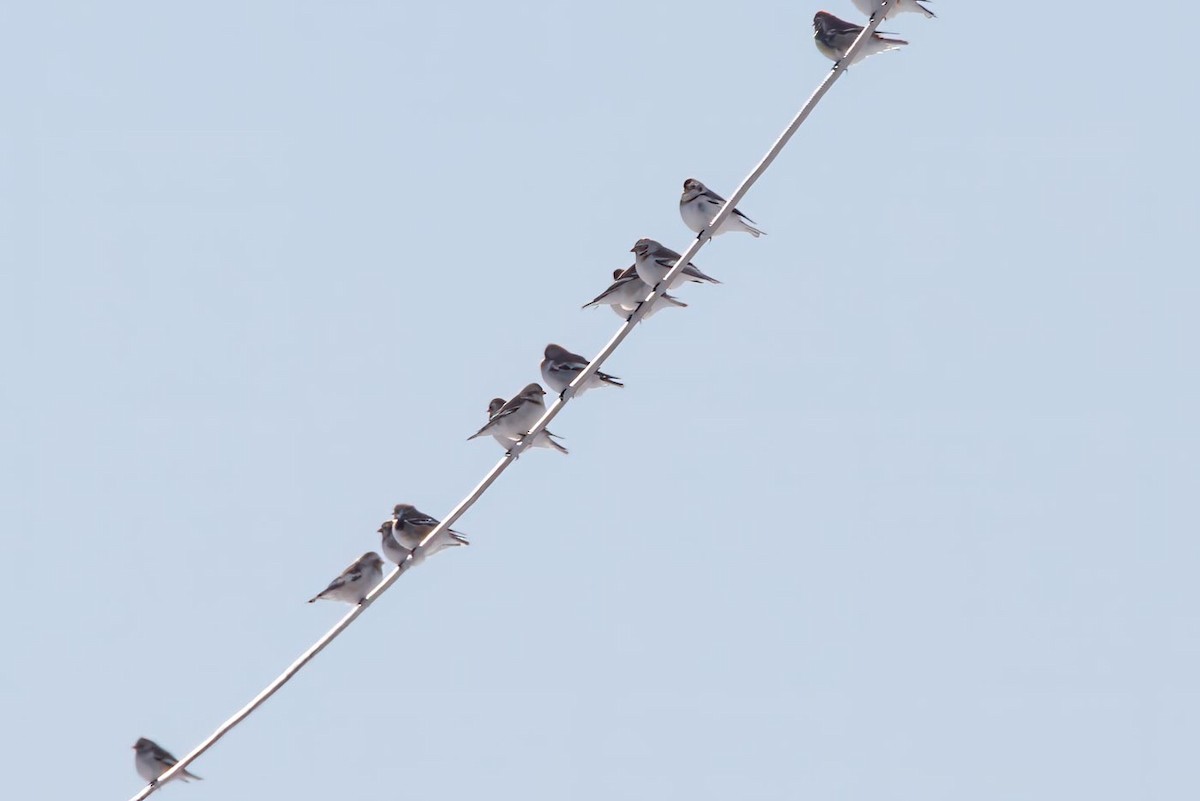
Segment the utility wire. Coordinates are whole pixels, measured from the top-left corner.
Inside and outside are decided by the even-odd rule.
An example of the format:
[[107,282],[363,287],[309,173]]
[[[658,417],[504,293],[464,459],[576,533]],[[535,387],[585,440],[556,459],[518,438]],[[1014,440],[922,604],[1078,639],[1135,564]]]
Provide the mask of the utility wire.
[[716,231],[776,158],[822,98],[845,71],[873,34],[895,0],[881,0],[880,5],[856,40],[818,86],[762,159],[728,199],[704,231],[699,234],[674,266],[627,319],[608,342],[521,440],[508,451],[464,499],[457,504],[446,516],[368,596],[303,653],[263,690],[174,765],[132,797],[129,801],[143,801],[179,772],[183,770],[264,703],[338,636],[424,554],[427,544],[458,520],[520,455],[559,413],[580,387],[594,375],[664,293],[672,281],[711,238],[710,231]]

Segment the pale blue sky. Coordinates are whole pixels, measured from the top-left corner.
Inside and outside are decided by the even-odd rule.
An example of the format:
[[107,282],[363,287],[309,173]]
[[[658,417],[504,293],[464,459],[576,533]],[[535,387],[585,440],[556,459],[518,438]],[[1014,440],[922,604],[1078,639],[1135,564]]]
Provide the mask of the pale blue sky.
[[[742,206],[770,236],[722,236],[696,262],[725,284],[681,289],[690,306],[645,323],[606,366],[629,386],[589,394],[554,421],[572,455],[531,452],[460,522],[473,547],[439,556],[403,580],[276,698],[192,767],[206,781],[163,790],[177,800],[276,798],[717,799],[1181,799],[1200,795],[1195,759],[1200,701],[1197,256],[1196,74],[1187,4],[1003,4],[934,0],[937,21],[907,15],[886,24],[913,44],[852,68]],[[2,798],[125,799],[140,788],[129,747],[143,735],[182,755],[260,689],[343,613],[303,602],[368,547],[396,501],[443,515],[501,455],[493,441],[464,441],[483,421],[487,401],[533,381],[547,341],[593,354],[619,324],[608,310],[581,311],[645,234],[681,250],[690,239],[675,206],[683,178],[695,176],[728,195],[830,67],[810,43],[811,5],[618,0],[606,3],[10,3],[3,7],[0,252],[3,263],[5,527],[0,554],[9,576],[8,656],[0,662]],[[854,19],[849,0],[827,9]]]

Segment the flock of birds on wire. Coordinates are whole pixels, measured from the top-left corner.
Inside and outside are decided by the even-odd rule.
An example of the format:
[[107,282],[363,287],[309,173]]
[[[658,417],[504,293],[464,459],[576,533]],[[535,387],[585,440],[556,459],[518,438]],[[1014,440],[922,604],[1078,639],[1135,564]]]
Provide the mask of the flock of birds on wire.
[[[682,256],[653,239],[641,238],[630,248],[636,260],[629,268],[614,271],[612,284],[582,308],[608,306],[626,321]],[[440,522],[407,503],[395,504],[392,517],[380,524],[381,550],[388,559],[401,567],[412,554],[410,568],[445,548],[470,544],[464,535],[447,527],[420,552],[415,549]],[[490,435],[507,451],[523,439],[545,412],[545,390],[539,383],[531,383],[510,400],[497,397],[489,401],[487,422],[467,440]],[[383,558],[372,550],[360,557],[312,599],[360,604],[383,579]],[[819,10],[813,18],[814,39],[817,49],[837,66],[864,27]],[[679,205],[682,220],[693,233],[702,234],[726,200],[694,178],[685,179]],[[546,346],[540,368],[545,382],[561,396],[590,362],[583,357],[553,343]],[[140,776],[152,785],[178,761],[159,745],[142,736],[135,744],[135,767]],[[735,208],[712,236],[730,232],[745,232],[756,238],[766,233],[741,211]],[[908,44],[905,40],[874,33],[852,62]],[[689,262],[666,289],[688,282],[720,284]],[[907,11],[933,18],[935,14],[916,0],[898,0],[887,12],[885,20]],[[617,377],[598,371],[574,392],[579,395],[598,386],[624,386]],[[543,428],[528,445],[568,453],[553,434]],[[688,306],[665,291],[642,318],[647,319],[663,308]],[[859,11],[872,17],[880,0],[851,0]],[[202,778],[183,769],[171,777],[186,780]]]

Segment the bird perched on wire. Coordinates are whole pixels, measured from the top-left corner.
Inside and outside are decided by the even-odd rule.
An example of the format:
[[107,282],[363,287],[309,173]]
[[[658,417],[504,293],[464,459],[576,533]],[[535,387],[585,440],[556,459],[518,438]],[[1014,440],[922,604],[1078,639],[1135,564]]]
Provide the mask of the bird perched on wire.
[[[398,543],[409,550],[415,549],[429,532],[439,525],[440,521],[419,511],[411,504],[399,503],[394,506],[393,515],[394,524],[393,535]],[[464,535],[449,528],[444,528],[438,536],[426,546],[426,555],[431,555],[445,548],[470,544]]]
[[[514,444],[517,440],[511,438],[497,430],[492,430],[492,437],[507,450]],[[488,409],[488,419],[491,420],[499,410],[503,407],[506,402],[505,398],[496,397],[489,402]]]
[[[698,234],[704,231],[725,202],[724,198],[709,189],[699,180],[688,178],[684,183],[679,205],[681,217],[688,228]],[[739,210],[735,208],[716,231],[711,234],[715,236],[732,231],[744,231],[757,238],[765,232],[752,226],[753,221]]]
[[[157,785],[159,777],[170,768],[177,764],[177,760],[171,754],[151,740],[141,737],[132,747],[135,751],[135,767],[139,775],[152,785]],[[182,768],[171,779],[194,780],[200,780],[202,778]]]
[[[562,395],[570,384],[590,363],[587,359],[556,344],[552,343],[547,345],[544,351],[544,358],[540,365],[541,374],[551,388]],[[600,386],[610,386],[621,387],[625,386],[616,377],[598,370],[577,390],[580,396],[588,389]]]
[[[467,439],[471,440],[486,434],[492,436],[503,445],[505,440],[509,440],[508,450],[512,445],[522,440],[545,412],[545,391],[537,382],[528,385],[516,396],[503,404],[493,413],[489,405],[489,420],[481,429]],[[544,429],[534,437],[529,446],[551,448],[567,455],[568,450],[553,439],[554,435]]]
[[[814,39],[817,49],[836,64],[843,58],[864,27],[843,20],[825,11],[818,11],[813,18]],[[889,38],[874,32],[871,37],[851,63],[857,63],[868,56],[895,49],[908,44],[905,40]]]
[[[410,504],[395,504],[393,518],[382,523],[378,531],[382,536],[381,545],[386,557],[397,564],[402,564],[428,534],[439,524],[438,520],[421,512]],[[469,545],[467,538],[461,533],[445,527],[413,560],[414,567],[426,558],[446,548]]]
[[377,531],[381,536],[381,550],[386,558],[397,565],[403,565],[412,549],[403,548],[393,535],[395,524],[395,518],[383,521]]
[[371,551],[364,554],[348,567],[321,592],[309,600],[309,604],[319,600],[339,601],[352,604],[358,604],[379,584],[383,576],[381,556]]
[[[907,12],[920,13],[927,18],[935,18],[935,14],[916,0],[898,0],[892,4],[884,18],[885,20],[893,18],[899,14]],[[858,10],[869,17],[873,16],[882,3],[882,0],[852,0]]]
[[[640,238],[630,250],[635,254],[635,269],[642,281],[652,287],[660,283],[681,258],[680,254],[649,238]],[[685,281],[704,282],[718,284],[722,282],[703,273],[693,264],[689,263],[671,282],[667,288],[673,288]]]
[[[614,282],[603,292],[582,308],[588,308],[607,304],[620,317],[627,320],[649,294],[652,289],[637,274],[635,264],[623,270],[614,270],[613,274]],[[663,308],[674,307],[686,308],[687,304],[667,293],[663,293],[642,319],[648,319]]]

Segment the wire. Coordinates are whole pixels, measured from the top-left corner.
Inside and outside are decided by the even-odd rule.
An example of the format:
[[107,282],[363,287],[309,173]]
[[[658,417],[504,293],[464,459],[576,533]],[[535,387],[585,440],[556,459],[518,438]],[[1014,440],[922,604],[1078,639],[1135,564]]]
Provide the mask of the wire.
[[259,707],[323,650],[424,554],[427,544],[457,521],[519,457],[574,396],[579,387],[589,380],[632,331],[674,279],[711,238],[710,231],[716,231],[776,158],[822,98],[853,61],[883,20],[887,10],[897,0],[881,0],[879,7],[844,56],[838,60],[767,153],[727,200],[704,231],[698,235],[678,261],[621,326],[609,341],[547,410],[520,442],[516,442],[465,498],[456,505],[437,526],[430,530],[418,545],[367,597],[303,653],[263,690],[167,771],[132,797],[129,801],[143,801],[177,773],[183,770]]

